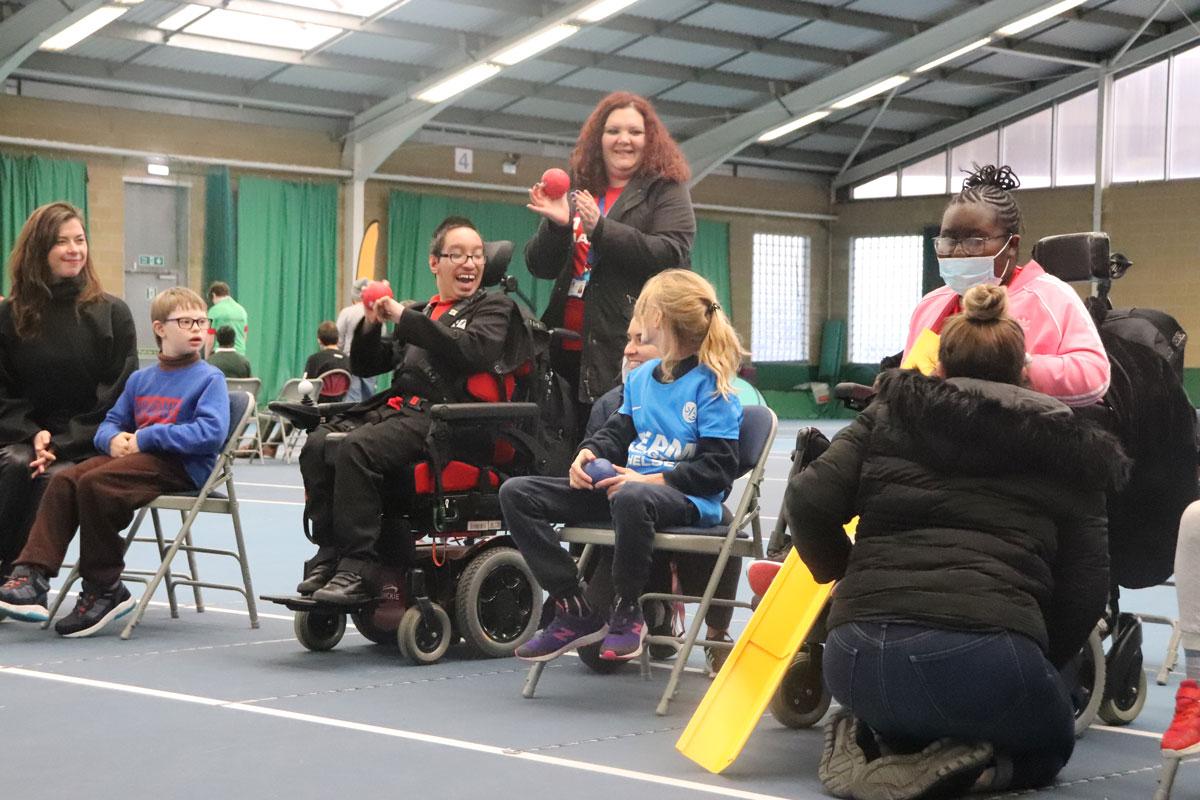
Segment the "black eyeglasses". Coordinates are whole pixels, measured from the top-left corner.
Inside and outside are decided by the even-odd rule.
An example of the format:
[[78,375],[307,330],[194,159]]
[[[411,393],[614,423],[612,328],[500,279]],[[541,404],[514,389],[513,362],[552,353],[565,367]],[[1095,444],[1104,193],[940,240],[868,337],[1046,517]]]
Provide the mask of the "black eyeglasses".
[[207,329],[212,321],[207,317],[199,317],[195,318],[187,317],[180,317],[176,318],[168,318],[165,322],[175,322],[182,330],[187,330],[198,326],[203,329]]
[[448,259],[453,266],[463,266],[469,259],[473,260],[476,265],[483,265],[486,261],[486,254],[482,252],[468,254],[466,253],[438,253],[439,257]]
[[985,255],[988,242],[1012,237],[1008,234],[996,235],[998,236],[959,238],[939,236],[933,238],[934,251],[940,256],[950,256],[959,247],[969,256],[976,256]]

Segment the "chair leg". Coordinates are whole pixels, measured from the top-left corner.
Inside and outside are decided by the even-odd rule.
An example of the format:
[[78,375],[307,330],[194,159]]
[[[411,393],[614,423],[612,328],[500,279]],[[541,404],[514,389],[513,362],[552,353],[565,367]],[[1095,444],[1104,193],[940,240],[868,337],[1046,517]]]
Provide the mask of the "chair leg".
[[187,514],[179,532],[172,541],[163,557],[158,569],[152,578],[148,581],[144,592],[121,635],[122,640],[128,640],[131,636],[133,630],[140,621],[160,583],[170,575],[170,566],[189,533],[192,525],[199,512],[198,508],[192,508]]
[[522,693],[524,698],[532,698],[535,696],[536,688],[547,662],[534,662],[531,666],[524,685]]
[[[157,509],[151,509],[151,515],[155,531],[160,558],[160,566],[165,558],[168,549],[162,529],[161,520]],[[172,573],[169,564],[165,577],[165,581],[171,618],[176,620],[179,616]]]
[[1172,620],[1172,630],[1164,660],[1156,676],[1156,684],[1161,685],[1166,685],[1168,681],[1168,676],[1175,668],[1178,662],[1178,654],[1181,641],[1181,632],[1179,620]]
[[236,498],[232,480],[226,484],[229,499],[232,509],[232,520],[237,548],[239,565],[241,569],[250,624],[252,629],[259,628],[255,595],[252,586],[240,517],[240,510]]
[[[187,549],[185,551],[189,567],[189,575],[190,579],[196,581],[200,580],[198,572],[195,554],[192,550],[193,543],[190,528],[185,537],[184,544]],[[192,585],[193,594],[195,606],[197,613],[204,613],[204,604],[201,589],[198,585]],[[180,510],[181,527],[186,520],[186,513]]]
[[1169,800],[1171,795],[1173,784],[1181,759],[1174,757],[1165,757],[1164,755],[1162,772],[1159,778],[1157,789],[1152,800]]

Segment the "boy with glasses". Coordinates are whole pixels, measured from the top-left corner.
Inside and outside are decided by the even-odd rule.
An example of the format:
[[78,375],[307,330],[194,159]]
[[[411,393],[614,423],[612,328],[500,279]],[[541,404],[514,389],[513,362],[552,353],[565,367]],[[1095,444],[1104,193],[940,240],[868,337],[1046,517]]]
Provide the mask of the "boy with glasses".
[[84,581],[75,610],[55,624],[55,631],[68,638],[89,636],[133,609],[134,599],[119,578],[124,568],[124,543],[121,532],[131,523],[135,510],[162,494],[194,490],[205,482],[225,441],[229,424],[229,402],[223,373],[199,358],[209,324],[203,299],[190,289],[175,287],[158,294],[151,306],[152,327],[160,348],[158,363],[135,372],[97,430],[93,443],[102,454],[56,473],[48,486],[26,544],[9,579],[0,589],[0,614],[28,622],[46,622],[49,578],[56,576],[77,527],[80,532],[79,570]]

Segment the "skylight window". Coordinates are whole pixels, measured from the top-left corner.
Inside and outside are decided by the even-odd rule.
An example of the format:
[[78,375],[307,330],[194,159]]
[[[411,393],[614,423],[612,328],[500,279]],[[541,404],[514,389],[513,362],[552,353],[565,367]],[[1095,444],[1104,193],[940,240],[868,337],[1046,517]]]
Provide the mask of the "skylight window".
[[319,45],[343,31],[339,28],[220,9],[216,9],[185,26],[184,33],[262,45],[306,51]]

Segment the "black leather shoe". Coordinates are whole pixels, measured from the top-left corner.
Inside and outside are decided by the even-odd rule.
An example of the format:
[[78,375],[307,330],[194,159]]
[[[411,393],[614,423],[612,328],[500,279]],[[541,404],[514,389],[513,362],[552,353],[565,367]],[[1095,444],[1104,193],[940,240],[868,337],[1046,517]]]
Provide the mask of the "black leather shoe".
[[363,576],[357,573],[343,570],[339,570],[322,588],[314,592],[312,596],[314,600],[337,605],[357,605],[365,603],[373,599],[374,595]]
[[309,595],[322,588],[333,578],[337,571],[335,562],[321,562],[310,566],[306,565],[305,577],[298,585],[296,591],[301,595]]

